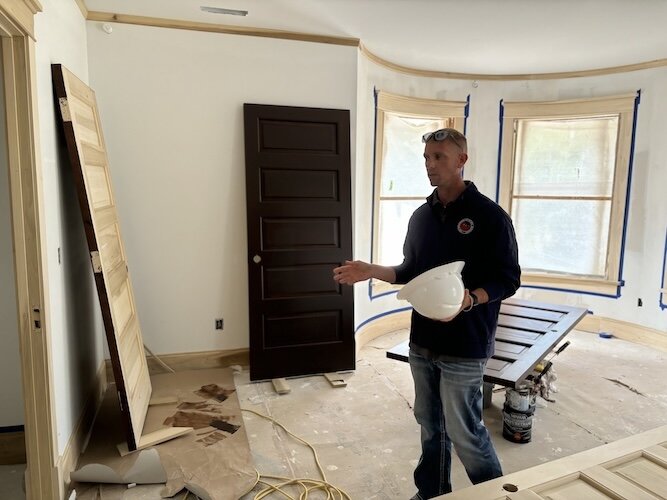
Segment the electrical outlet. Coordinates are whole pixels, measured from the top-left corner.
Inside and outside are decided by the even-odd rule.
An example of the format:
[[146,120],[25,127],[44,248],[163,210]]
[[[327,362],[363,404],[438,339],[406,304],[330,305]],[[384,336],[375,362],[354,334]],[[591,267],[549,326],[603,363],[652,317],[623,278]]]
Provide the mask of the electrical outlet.
[[223,319],[221,318],[215,320],[215,329],[218,330],[223,330]]

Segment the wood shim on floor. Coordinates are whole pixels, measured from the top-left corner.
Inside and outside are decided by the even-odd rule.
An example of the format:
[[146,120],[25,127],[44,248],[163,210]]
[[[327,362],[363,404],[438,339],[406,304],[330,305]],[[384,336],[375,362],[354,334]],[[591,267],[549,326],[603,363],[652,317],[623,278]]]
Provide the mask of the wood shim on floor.
[[[152,447],[166,441],[193,431],[193,427],[170,427],[141,435],[136,451],[137,451]],[[119,443],[117,447],[121,457],[133,452],[128,449],[127,443]]]
[[286,394],[291,392],[291,389],[286,379],[284,378],[276,378],[271,380],[275,391],[279,394]]
[[327,373],[323,374],[324,376],[330,383],[334,387],[346,387],[347,383],[345,376],[342,374],[334,372],[335,373]]

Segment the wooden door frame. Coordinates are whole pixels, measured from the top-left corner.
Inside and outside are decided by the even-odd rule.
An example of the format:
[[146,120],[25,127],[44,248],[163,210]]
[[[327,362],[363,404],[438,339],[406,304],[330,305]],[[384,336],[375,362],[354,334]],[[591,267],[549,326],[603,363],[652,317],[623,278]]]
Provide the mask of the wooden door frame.
[[52,378],[50,332],[47,307],[48,283],[46,278],[43,217],[43,193],[38,130],[34,21],[34,15],[43,9],[37,0],[0,0],[0,32],[5,90],[9,179],[15,262],[19,337],[24,405],[27,465],[25,482],[27,499],[60,498],[64,495],[63,482],[59,474]]

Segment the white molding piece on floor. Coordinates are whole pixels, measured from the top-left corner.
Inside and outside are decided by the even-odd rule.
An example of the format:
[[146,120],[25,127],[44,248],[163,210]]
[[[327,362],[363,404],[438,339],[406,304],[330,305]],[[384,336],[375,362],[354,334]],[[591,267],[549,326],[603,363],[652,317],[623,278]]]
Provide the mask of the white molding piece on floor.
[[401,311],[395,313],[391,313],[370,322],[361,328],[355,335],[356,345],[356,350],[357,356],[362,347],[372,340],[378,337],[388,333],[403,329],[410,329],[411,310]]
[[95,382],[86,399],[82,412],[62,454],[58,460],[58,470],[61,488],[61,498],[65,498],[64,495],[68,488],[70,483],[70,473],[75,469],[79,456],[83,452],[86,441],[90,434],[97,412],[101,405],[107,386],[106,365],[103,359],[97,372]]
[[578,330],[597,334],[601,332],[611,333],[616,337],[627,341],[643,345],[666,352],[667,352],[667,333],[642,326],[637,324],[596,315],[590,314],[582,319],[574,328]]

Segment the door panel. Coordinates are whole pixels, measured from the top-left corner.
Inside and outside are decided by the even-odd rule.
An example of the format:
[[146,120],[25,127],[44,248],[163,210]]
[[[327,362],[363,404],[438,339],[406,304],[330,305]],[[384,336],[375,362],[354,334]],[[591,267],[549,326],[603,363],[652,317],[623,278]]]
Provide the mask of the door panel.
[[644,500],[667,499],[667,425],[611,443],[466,488],[458,490],[438,498],[456,500],[567,500],[592,499],[607,500],[611,499]]
[[250,339],[250,375],[252,380],[354,369],[353,292],[352,287],[341,287],[332,280],[332,269],[352,257],[349,111],[245,104],[244,108],[246,152],[246,191],[247,195]]
[[108,168],[108,162],[94,92],[65,68],[59,65],[52,65],[52,73],[55,91],[58,98],[66,141],[86,233],[113,369],[129,450],[135,450],[141,436],[151,392],[151,385],[136,308],[119,225]]

